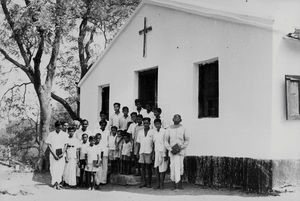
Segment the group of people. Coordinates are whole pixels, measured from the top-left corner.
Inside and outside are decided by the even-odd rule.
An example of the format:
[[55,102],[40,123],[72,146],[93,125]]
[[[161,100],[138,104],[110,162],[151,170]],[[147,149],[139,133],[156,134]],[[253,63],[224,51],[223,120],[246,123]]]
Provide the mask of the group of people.
[[107,116],[104,112],[100,112],[100,118],[99,125],[93,132],[89,128],[89,122],[85,119],[80,122],[75,120],[71,125],[65,122],[56,121],[55,126],[55,130],[49,133],[45,141],[50,151],[49,161],[50,160],[51,184],[56,189],[60,189],[65,186],[74,187],[87,187],[89,190],[100,189],[100,185],[106,184],[108,172],[112,174],[134,174],[142,177],[140,187],[152,187],[152,169],[155,168],[157,177],[157,182],[156,189],[163,189],[166,171],[170,166],[170,178],[173,183],[173,189],[182,189],[183,162],[186,148],[189,144],[189,140],[184,127],[181,123],[181,115],[177,114],[173,115],[173,125],[167,126],[161,116],[162,110],[158,108],[151,109],[150,105],[146,105],[144,110],[139,99],[135,99],[135,103],[136,109],[129,114],[129,108],[124,106],[120,112],[121,105],[118,103],[113,103],[114,112],[107,121]]

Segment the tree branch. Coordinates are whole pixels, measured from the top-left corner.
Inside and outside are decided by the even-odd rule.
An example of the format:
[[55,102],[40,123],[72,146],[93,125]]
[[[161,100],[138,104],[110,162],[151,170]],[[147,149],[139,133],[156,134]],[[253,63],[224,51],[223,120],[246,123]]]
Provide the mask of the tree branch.
[[13,21],[10,15],[9,11],[7,7],[7,0],[1,0],[1,4],[3,11],[5,15],[5,17],[9,24],[13,34],[13,36],[15,40],[16,41],[19,48],[21,54],[24,60],[25,64],[25,66],[29,68],[30,66],[30,61],[26,54],[26,52],[25,50],[19,34],[15,28],[14,22]]
[[0,101],[1,103],[3,99],[8,92],[13,91],[13,89],[18,88],[16,87],[20,87],[25,86],[33,83],[29,82],[28,83],[24,83],[17,85],[15,85],[7,90],[6,90],[1,99]]
[[92,55],[91,55],[89,47],[90,47],[90,46],[94,41],[94,35],[96,31],[96,28],[94,27],[91,32],[90,35],[89,41],[87,42],[85,46],[85,50],[86,54],[85,63],[88,64],[88,62]]
[[52,98],[63,105],[64,107],[70,115],[73,120],[78,120],[79,118],[79,117],[73,110],[66,100],[58,96],[52,92],[51,95]]

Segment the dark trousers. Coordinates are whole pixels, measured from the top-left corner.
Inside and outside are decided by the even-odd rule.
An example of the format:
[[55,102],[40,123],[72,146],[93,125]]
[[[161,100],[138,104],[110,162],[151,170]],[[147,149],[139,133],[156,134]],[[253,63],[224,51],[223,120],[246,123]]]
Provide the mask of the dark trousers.
[[[86,161],[85,160],[81,160],[79,161],[80,165],[80,171],[79,186],[82,187],[87,187],[86,183],[84,181],[84,176],[85,170],[84,170],[86,165]],[[85,181],[87,181],[86,178]]]
[[95,172],[91,172],[87,171],[84,173],[86,173],[86,177],[87,181],[86,180],[87,186],[88,187],[93,189],[94,187],[95,189]]

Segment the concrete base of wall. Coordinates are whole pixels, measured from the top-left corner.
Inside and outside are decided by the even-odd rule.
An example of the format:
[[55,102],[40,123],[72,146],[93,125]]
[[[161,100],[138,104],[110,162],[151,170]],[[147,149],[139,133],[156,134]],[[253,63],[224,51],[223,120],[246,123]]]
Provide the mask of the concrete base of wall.
[[288,186],[292,185],[293,186],[300,186],[300,159],[296,160],[297,159],[293,160],[274,160],[273,163],[273,187],[275,188]]

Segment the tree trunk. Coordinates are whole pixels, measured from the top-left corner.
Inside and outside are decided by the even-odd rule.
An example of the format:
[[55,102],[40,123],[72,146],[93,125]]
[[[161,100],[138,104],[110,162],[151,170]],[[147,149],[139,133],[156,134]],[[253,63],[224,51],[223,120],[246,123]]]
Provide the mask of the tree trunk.
[[45,89],[41,88],[43,89],[39,89],[38,94],[37,92],[40,106],[40,118],[39,137],[39,143],[40,141],[39,150],[39,155],[38,170],[48,170],[49,164],[48,154],[44,154],[47,148],[47,144],[46,146],[45,141],[49,133],[50,122],[51,118],[51,109],[50,105],[51,97],[51,90],[49,89]]

